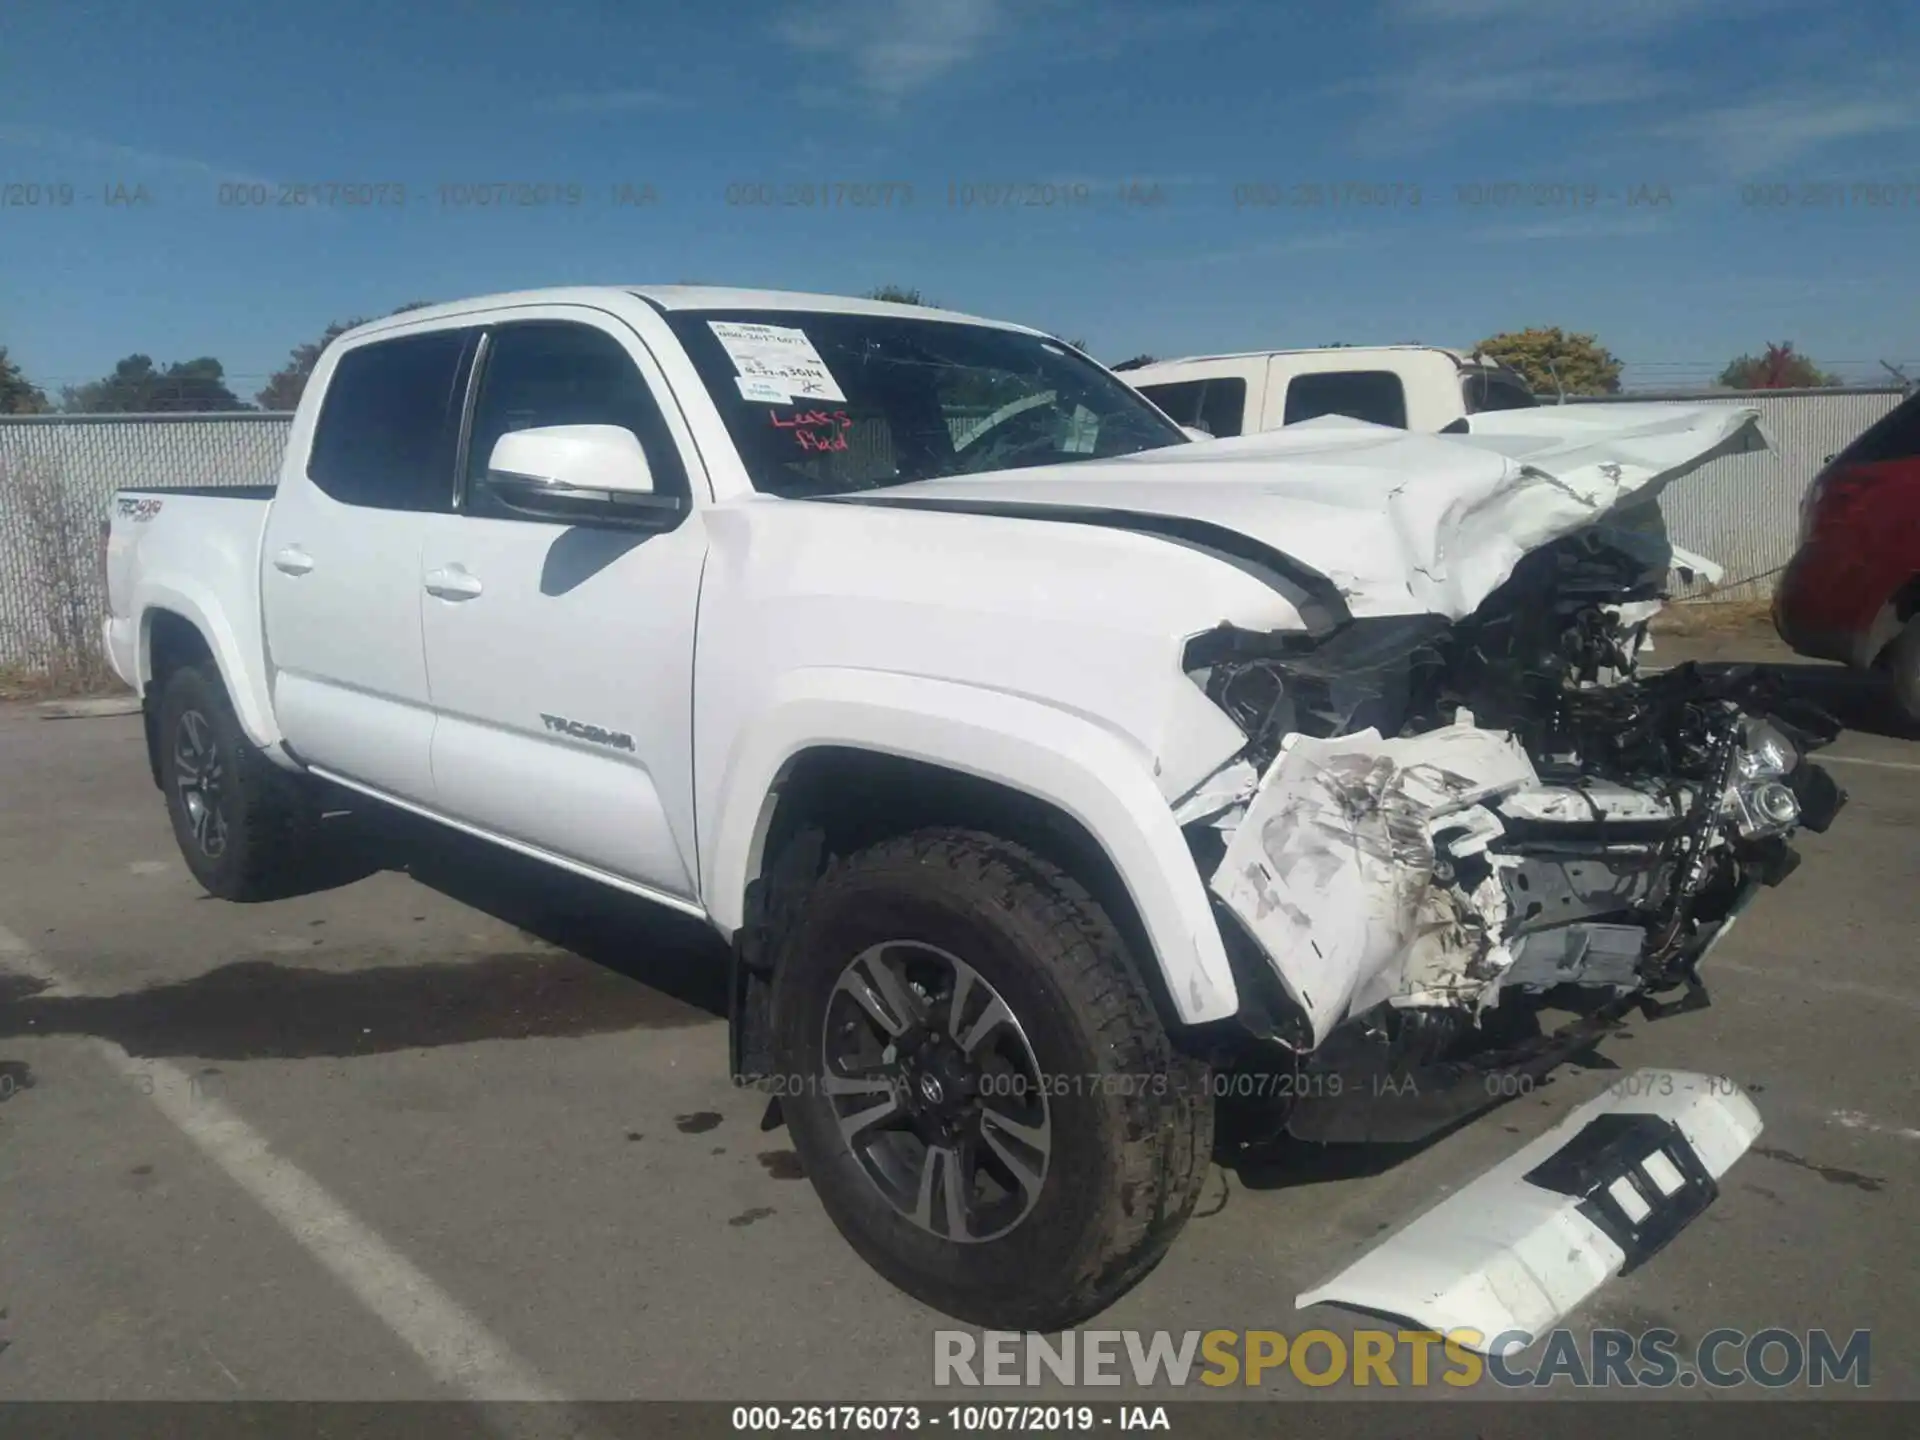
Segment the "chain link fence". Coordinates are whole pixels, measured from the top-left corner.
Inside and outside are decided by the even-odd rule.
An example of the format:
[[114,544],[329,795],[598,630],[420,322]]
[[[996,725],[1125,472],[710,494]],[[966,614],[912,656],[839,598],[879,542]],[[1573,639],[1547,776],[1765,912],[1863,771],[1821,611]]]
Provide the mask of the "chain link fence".
[[31,678],[43,688],[61,692],[86,691],[111,683],[99,646],[99,625],[106,603],[99,563],[99,534],[114,490],[125,486],[256,485],[273,481],[292,416],[285,414],[0,417],[0,672]]
[[[89,689],[108,679],[98,646],[98,623],[106,608],[98,560],[99,527],[115,489],[131,486],[258,486],[275,478],[292,416],[254,412],[236,414],[0,417],[0,671],[37,676],[48,688]],[[1724,565],[1729,583],[1712,592],[1712,599],[1761,600],[1772,592],[1772,574],[1790,558],[1796,537],[1799,504],[1809,482],[1825,460],[1902,400],[1899,388],[1857,390],[1620,396],[1619,401],[1664,400],[1757,407],[1774,445],[1768,452],[1723,458],[1669,492],[1662,502],[1675,541]],[[889,456],[881,438],[858,436],[861,468],[883,471]],[[956,418],[956,436],[974,421]]]
[[1720,601],[1765,601],[1771,597],[1777,572],[1787,564],[1797,544],[1800,505],[1812,479],[1830,458],[1902,401],[1906,393],[1899,386],[1873,389],[1644,394],[1568,399],[1569,404],[1640,403],[1650,401],[1757,408],[1770,443],[1766,451],[1720,458],[1668,490],[1660,501],[1671,537],[1678,544],[1720,564],[1726,573],[1721,586],[1710,589],[1699,582],[1675,591],[1679,596]]

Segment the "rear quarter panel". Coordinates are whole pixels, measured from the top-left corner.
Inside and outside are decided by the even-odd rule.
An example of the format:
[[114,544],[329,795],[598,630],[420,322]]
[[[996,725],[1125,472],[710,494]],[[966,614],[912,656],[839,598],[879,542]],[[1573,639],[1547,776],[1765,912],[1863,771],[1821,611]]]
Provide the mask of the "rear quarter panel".
[[243,728],[257,745],[270,746],[280,739],[267,689],[259,596],[259,555],[271,503],[254,490],[223,494],[124,489],[114,496],[107,551],[108,615],[105,640],[111,662],[122,679],[144,697],[152,679],[152,628],[157,612],[172,612],[195,626],[211,650]]

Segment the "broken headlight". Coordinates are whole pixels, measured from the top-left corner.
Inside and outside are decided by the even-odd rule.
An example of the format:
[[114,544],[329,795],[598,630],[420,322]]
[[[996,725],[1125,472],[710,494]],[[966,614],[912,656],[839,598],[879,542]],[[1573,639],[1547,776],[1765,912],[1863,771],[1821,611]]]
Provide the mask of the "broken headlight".
[[1741,743],[1736,758],[1736,773],[1744,780],[1779,779],[1791,773],[1801,758],[1798,747],[1778,728],[1764,719],[1750,716],[1743,719]]
[[1744,717],[1734,765],[1736,781],[1727,798],[1725,809],[1736,821],[1739,832],[1747,838],[1778,834],[1795,827],[1800,817],[1800,801],[1785,780],[1799,766],[1801,750],[1782,730],[1760,717]]
[[1450,626],[1442,616],[1423,615],[1353,619],[1319,640],[1297,632],[1254,633],[1225,624],[1195,637],[1186,646],[1183,668],[1250,739],[1247,757],[1263,769],[1288,734],[1299,733],[1324,739],[1371,727],[1388,736],[1400,735],[1423,678],[1441,663],[1435,644]]

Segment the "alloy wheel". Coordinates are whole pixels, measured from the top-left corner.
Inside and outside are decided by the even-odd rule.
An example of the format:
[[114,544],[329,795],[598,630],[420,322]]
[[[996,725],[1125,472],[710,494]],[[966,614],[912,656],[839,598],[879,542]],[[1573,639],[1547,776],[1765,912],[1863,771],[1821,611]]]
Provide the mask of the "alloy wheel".
[[226,772],[225,761],[209,720],[201,711],[191,709],[182,713],[177,729],[174,755],[175,785],[195,843],[205,857],[218,860],[227,848],[227,822],[224,805]]
[[831,992],[823,1024],[823,1091],[843,1138],[869,1180],[897,1211],[937,1238],[963,1244],[991,1240],[1009,1232],[1031,1212],[1043,1189],[1052,1152],[1051,1108],[1032,1047],[1011,1007],[993,985],[960,958],[921,941],[897,940],[871,946],[848,962]]

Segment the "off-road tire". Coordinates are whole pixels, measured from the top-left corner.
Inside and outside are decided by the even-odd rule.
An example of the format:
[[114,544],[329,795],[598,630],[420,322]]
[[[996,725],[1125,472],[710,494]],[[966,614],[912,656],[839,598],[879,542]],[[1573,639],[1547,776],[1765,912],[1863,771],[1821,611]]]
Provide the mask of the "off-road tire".
[[1904,630],[1887,648],[1884,662],[1896,715],[1909,726],[1920,727],[1920,615],[1907,620]]
[[[830,1218],[855,1250],[894,1285],[948,1315],[985,1327],[1051,1332],[1080,1323],[1108,1306],[1153,1268],[1190,1217],[1208,1172],[1213,1140],[1213,1107],[1207,1066],[1175,1049],[1118,929],[1081,884],[1031,850],[989,834],[940,827],[898,837],[828,864],[778,943],[772,1030],[782,1109],[798,1154]],[[1052,1154],[1031,1212],[1000,1237],[963,1243],[928,1232],[889,1203],[856,1159],[821,1088],[824,1020],[834,986],[850,960],[871,945],[904,938],[959,955],[1003,996],[1023,1030],[1040,1073],[1051,1078]]]
[[[191,873],[210,894],[227,901],[249,902],[281,898],[297,892],[311,862],[318,809],[308,784],[270,762],[244,734],[220,677],[211,662],[177,668],[167,677],[159,699],[157,745],[159,778],[177,841]],[[182,791],[184,728],[197,716],[219,757],[225,836],[219,854],[210,854],[196,837],[194,819]]]

